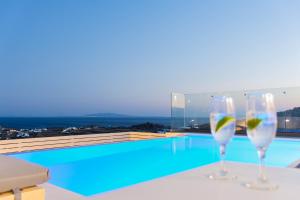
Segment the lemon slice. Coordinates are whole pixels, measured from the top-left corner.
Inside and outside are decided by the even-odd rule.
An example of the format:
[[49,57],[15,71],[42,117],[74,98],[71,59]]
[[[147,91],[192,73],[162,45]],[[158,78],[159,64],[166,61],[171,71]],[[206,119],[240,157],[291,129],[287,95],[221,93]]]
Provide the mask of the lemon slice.
[[216,126],[216,128],[215,132],[217,132],[232,122],[235,121],[235,118],[231,116],[226,116],[224,117],[220,120],[218,122]]
[[262,120],[258,118],[252,118],[254,119],[249,119],[247,122],[247,127],[250,131],[255,129],[256,128],[261,124]]

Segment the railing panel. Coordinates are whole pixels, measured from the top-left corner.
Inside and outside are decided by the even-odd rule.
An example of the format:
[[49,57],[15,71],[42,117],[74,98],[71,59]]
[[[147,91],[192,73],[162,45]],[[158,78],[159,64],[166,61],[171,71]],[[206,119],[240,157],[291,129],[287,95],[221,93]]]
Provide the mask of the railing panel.
[[230,96],[234,99],[238,123],[237,131],[245,131],[245,117],[246,97],[248,93],[257,92],[271,93],[275,96],[275,101],[278,114],[278,133],[290,133],[300,136],[300,87],[290,87],[288,88],[267,89],[221,92],[206,93],[194,94],[188,94],[172,93],[172,119],[172,131],[203,132],[210,132],[209,118],[211,98],[216,95],[225,95]]

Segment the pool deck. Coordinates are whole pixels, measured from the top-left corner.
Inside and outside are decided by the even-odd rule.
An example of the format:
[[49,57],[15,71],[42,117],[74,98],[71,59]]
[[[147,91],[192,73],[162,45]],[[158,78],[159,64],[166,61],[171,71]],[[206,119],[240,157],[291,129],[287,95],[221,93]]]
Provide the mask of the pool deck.
[[232,181],[215,181],[207,179],[206,175],[212,171],[218,170],[218,163],[212,164],[176,174],[135,185],[102,194],[89,197],[84,197],[49,184],[44,184],[46,191],[46,200],[130,200],[180,200],[184,199],[195,200],[203,199],[212,200],[236,199],[249,200],[283,200],[294,200],[299,199],[300,193],[300,169],[290,168],[283,168],[267,167],[267,173],[273,183],[278,183],[279,189],[275,191],[263,191],[251,190],[244,187],[241,185],[246,181],[256,180],[257,174],[257,166],[252,164],[246,164],[230,162],[226,164],[231,173],[237,175],[239,179]]

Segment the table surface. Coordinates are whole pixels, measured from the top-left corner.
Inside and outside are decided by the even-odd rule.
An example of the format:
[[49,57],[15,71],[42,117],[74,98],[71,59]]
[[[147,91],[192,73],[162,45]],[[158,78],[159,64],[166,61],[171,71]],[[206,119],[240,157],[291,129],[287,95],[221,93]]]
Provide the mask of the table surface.
[[267,167],[267,174],[271,181],[279,185],[279,189],[275,191],[265,191],[251,190],[241,185],[244,183],[250,181],[256,180],[258,171],[257,165],[228,162],[226,164],[231,173],[237,175],[238,179],[230,181],[221,181],[211,180],[206,177],[206,175],[219,169],[219,163],[212,164],[169,176],[138,184],[110,192],[90,197],[85,197],[79,196],[52,186],[48,184],[44,186],[48,189],[46,200],[54,200],[58,199],[63,200],[67,199],[70,200],[74,199],[87,200],[181,200],[185,199],[190,200],[197,200],[201,199],[214,200],[225,200],[229,199],[250,200],[300,200],[300,169],[290,168],[279,168]]

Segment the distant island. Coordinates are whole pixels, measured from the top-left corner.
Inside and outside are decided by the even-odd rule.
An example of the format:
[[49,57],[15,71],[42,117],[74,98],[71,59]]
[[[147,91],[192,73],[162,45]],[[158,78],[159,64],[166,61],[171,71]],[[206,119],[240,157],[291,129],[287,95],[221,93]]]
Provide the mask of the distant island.
[[87,117],[95,117],[110,118],[122,118],[135,117],[133,116],[123,114],[113,113],[96,113],[94,114],[89,114],[84,116]]

